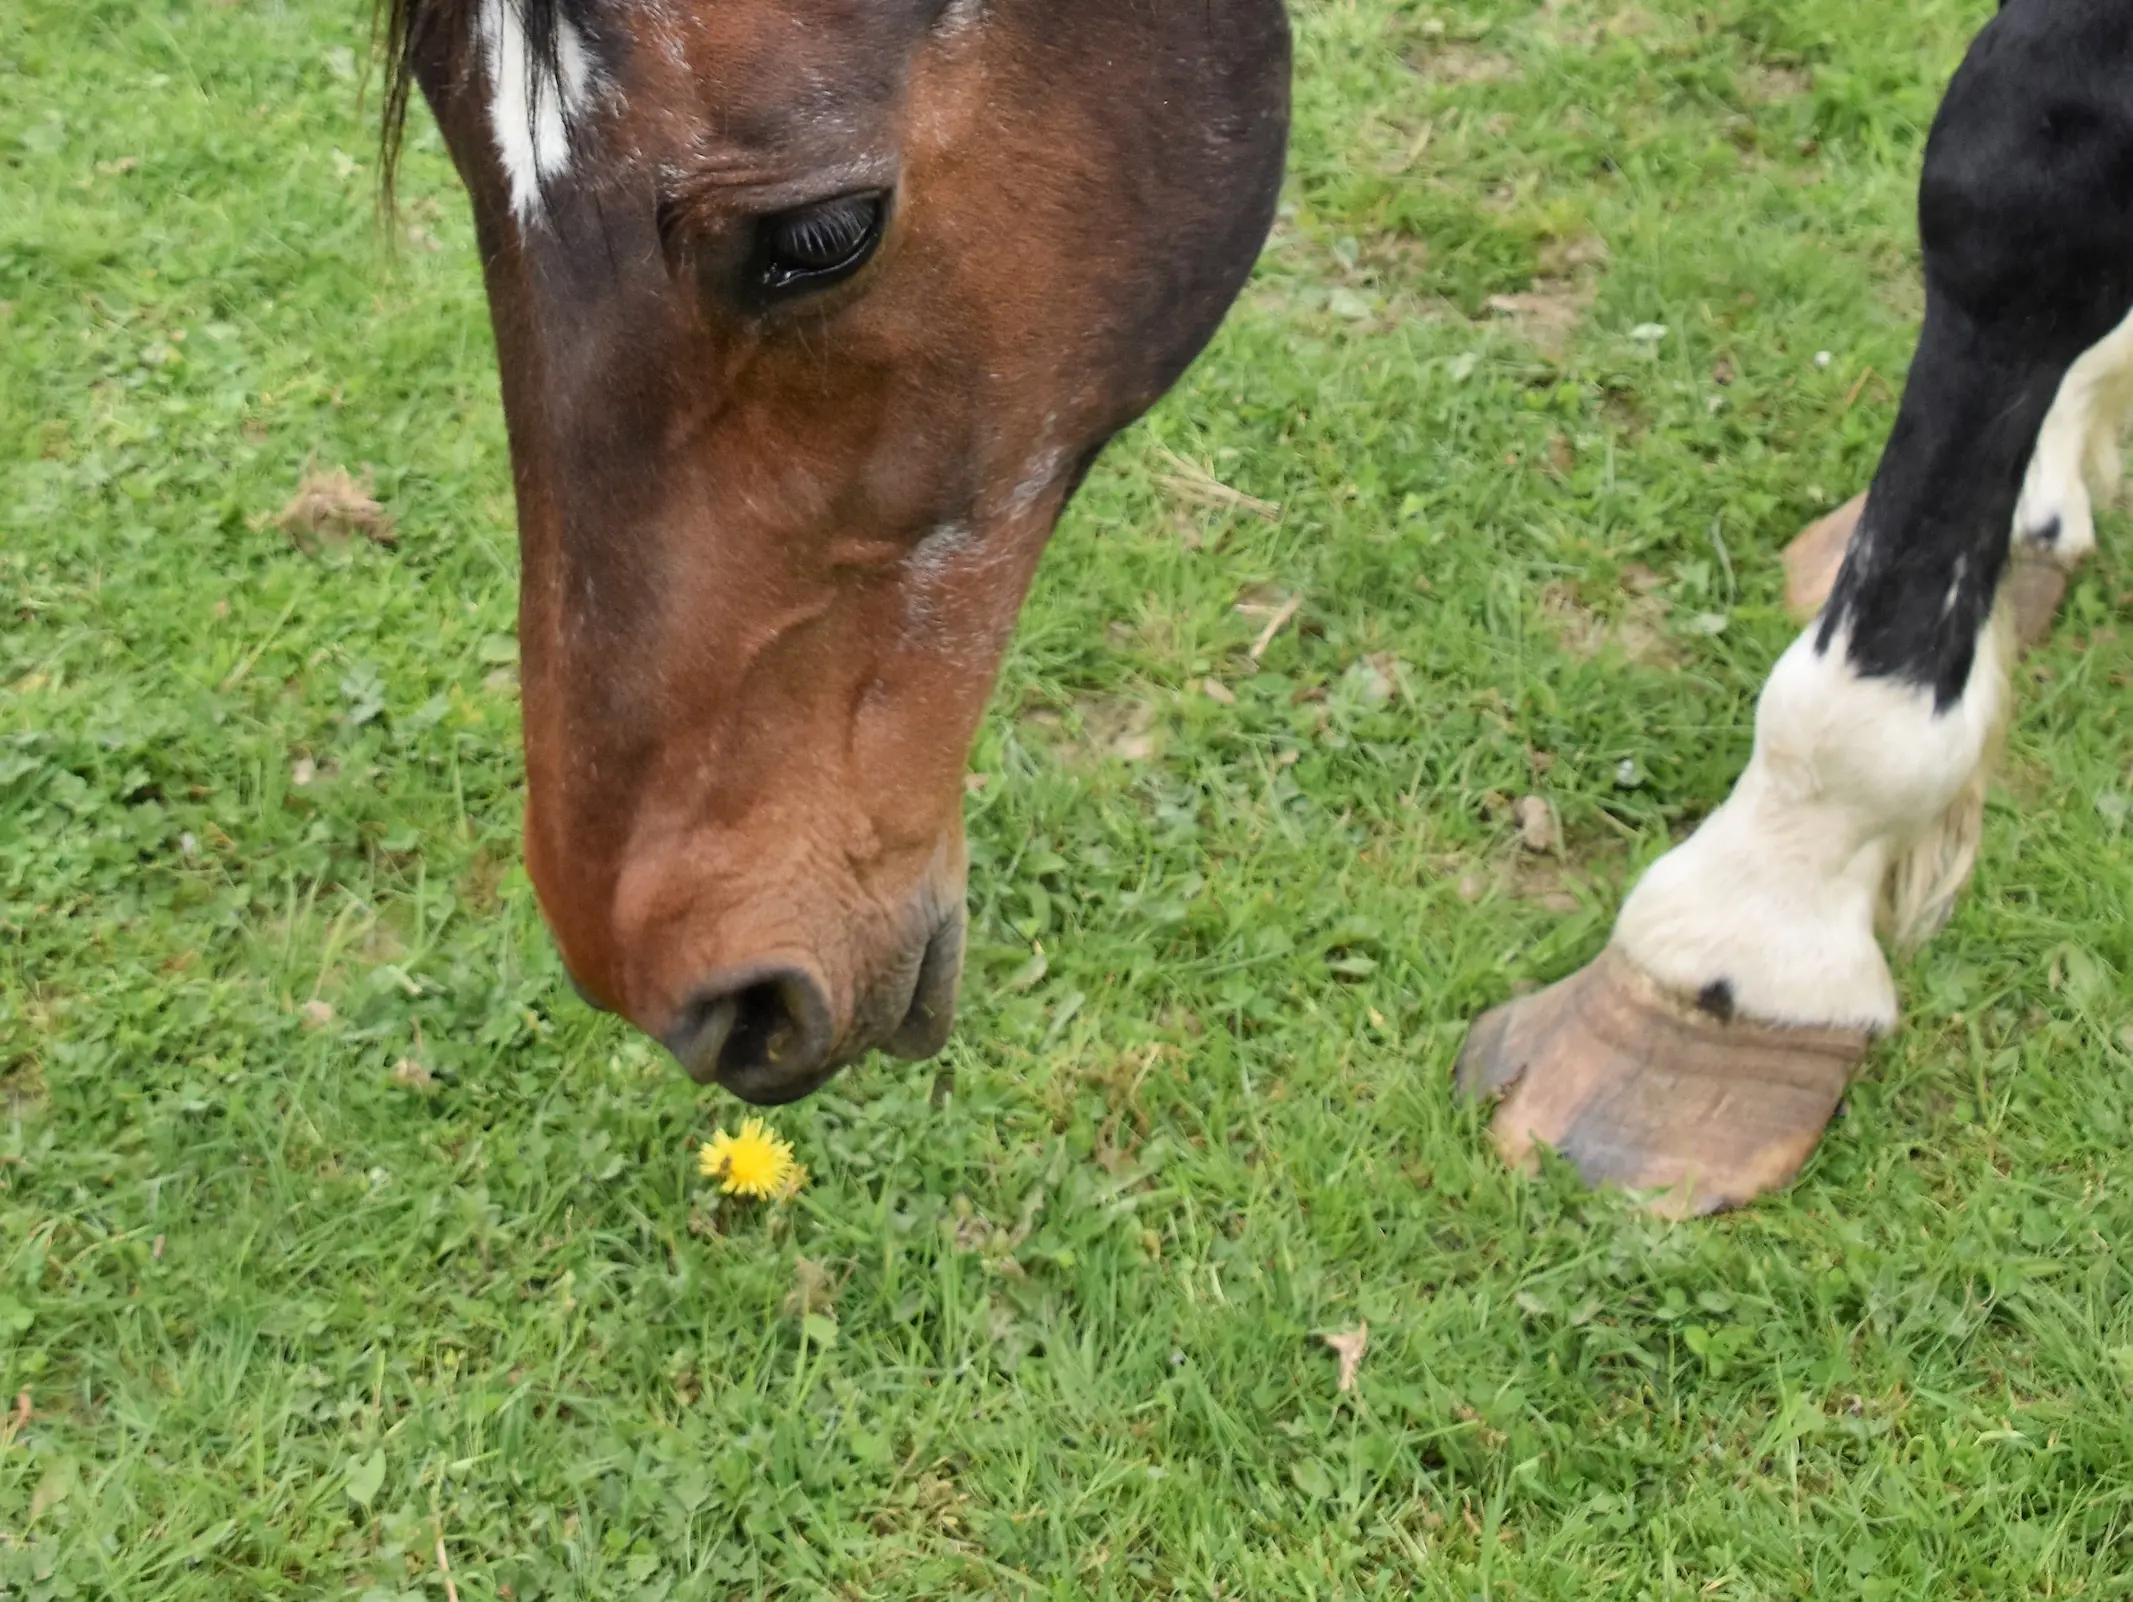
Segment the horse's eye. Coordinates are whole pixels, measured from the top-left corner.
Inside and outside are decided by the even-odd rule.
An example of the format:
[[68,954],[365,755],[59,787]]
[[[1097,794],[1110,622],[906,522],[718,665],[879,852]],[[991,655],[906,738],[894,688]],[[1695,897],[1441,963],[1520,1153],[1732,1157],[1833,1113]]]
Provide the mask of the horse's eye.
[[855,272],[870,257],[881,236],[885,212],[884,197],[877,193],[843,197],[763,219],[759,225],[756,276],[760,289],[774,295],[788,295],[829,286]]

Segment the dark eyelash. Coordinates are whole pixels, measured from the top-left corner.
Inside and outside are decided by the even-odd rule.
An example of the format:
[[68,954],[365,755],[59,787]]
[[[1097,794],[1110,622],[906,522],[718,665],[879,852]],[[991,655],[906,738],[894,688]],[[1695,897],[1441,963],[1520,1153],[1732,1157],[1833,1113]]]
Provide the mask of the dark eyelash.
[[754,278],[765,294],[777,295],[825,287],[857,270],[867,260],[881,235],[886,213],[885,197],[877,193],[842,197],[764,219],[759,225]]

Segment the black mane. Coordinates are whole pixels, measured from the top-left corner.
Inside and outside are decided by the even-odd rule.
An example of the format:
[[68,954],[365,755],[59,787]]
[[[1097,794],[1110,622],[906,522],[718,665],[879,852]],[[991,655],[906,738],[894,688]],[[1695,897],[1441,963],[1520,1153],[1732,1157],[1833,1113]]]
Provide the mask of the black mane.
[[[472,35],[481,0],[375,0],[373,35],[383,46],[385,82],[381,132],[380,192],[387,210],[391,208],[408,107],[415,90],[415,63],[432,51],[457,45],[462,51],[475,46]],[[529,118],[552,93],[568,118],[569,107],[562,94],[560,53],[563,24],[570,23],[589,44],[597,32],[594,23],[599,0],[495,0],[517,11],[532,64],[535,88],[529,99]]]

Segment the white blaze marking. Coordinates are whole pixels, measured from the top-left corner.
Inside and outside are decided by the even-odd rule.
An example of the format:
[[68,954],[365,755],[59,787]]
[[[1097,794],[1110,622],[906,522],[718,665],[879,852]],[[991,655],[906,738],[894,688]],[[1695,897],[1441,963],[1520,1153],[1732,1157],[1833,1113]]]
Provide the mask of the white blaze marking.
[[[2068,568],[2077,564],[2095,548],[2093,509],[2095,501],[2108,502],[2116,493],[2122,471],[2120,435],[2129,411],[2133,411],[2133,315],[2078,359],[2068,372],[2041,429],[2015,519],[2015,537]],[[2058,536],[2048,544],[2038,537],[2056,524]]]
[[479,23],[491,89],[490,124],[510,188],[512,209],[523,225],[542,215],[542,186],[564,175],[571,163],[570,126],[582,118],[590,104],[593,75],[591,58],[577,29],[567,18],[559,18],[557,62],[561,84],[539,78],[529,49],[518,0],[483,0]]
[[1819,655],[1810,629],[1783,655],[1760,698],[1754,756],[1730,797],[1688,840],[1651,867],[1623,907],[1614,938],[1621,950],[1656,980],[1692,995],[1723,979],[1740,1014],[1766,1022],[1890,1029],[1898,1013],[1894,985],[1874,929],[1887,890],[1902,921],[1926,922],[1951,904],[1974,859],[1983,775],[2005,713],[2008,634],[2003,610],[1983,633],[1964,698],[1937,714],[1932,689],[1857,675],[1840,637]]

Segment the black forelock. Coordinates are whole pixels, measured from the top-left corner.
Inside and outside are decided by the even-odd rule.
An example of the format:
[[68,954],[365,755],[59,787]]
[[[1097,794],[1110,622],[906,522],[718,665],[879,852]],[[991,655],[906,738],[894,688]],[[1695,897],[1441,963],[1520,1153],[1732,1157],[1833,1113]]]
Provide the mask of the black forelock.
[[[428,52],[443,47],[468,48],[481,0],[374,0],[373,32],[384,57],[385,85],[381,131],[380,193],[387,210],[391,208],[409,104],[415,91],[415,64]],[[594,37],[603,0],[495,0],[516,10],[522,28],[536,88],[529,98],[529,117],[536,115],[546,96],[553,94],[567,121],[570,107],[562,91],[562,29],[567,22],[588,42]]]

